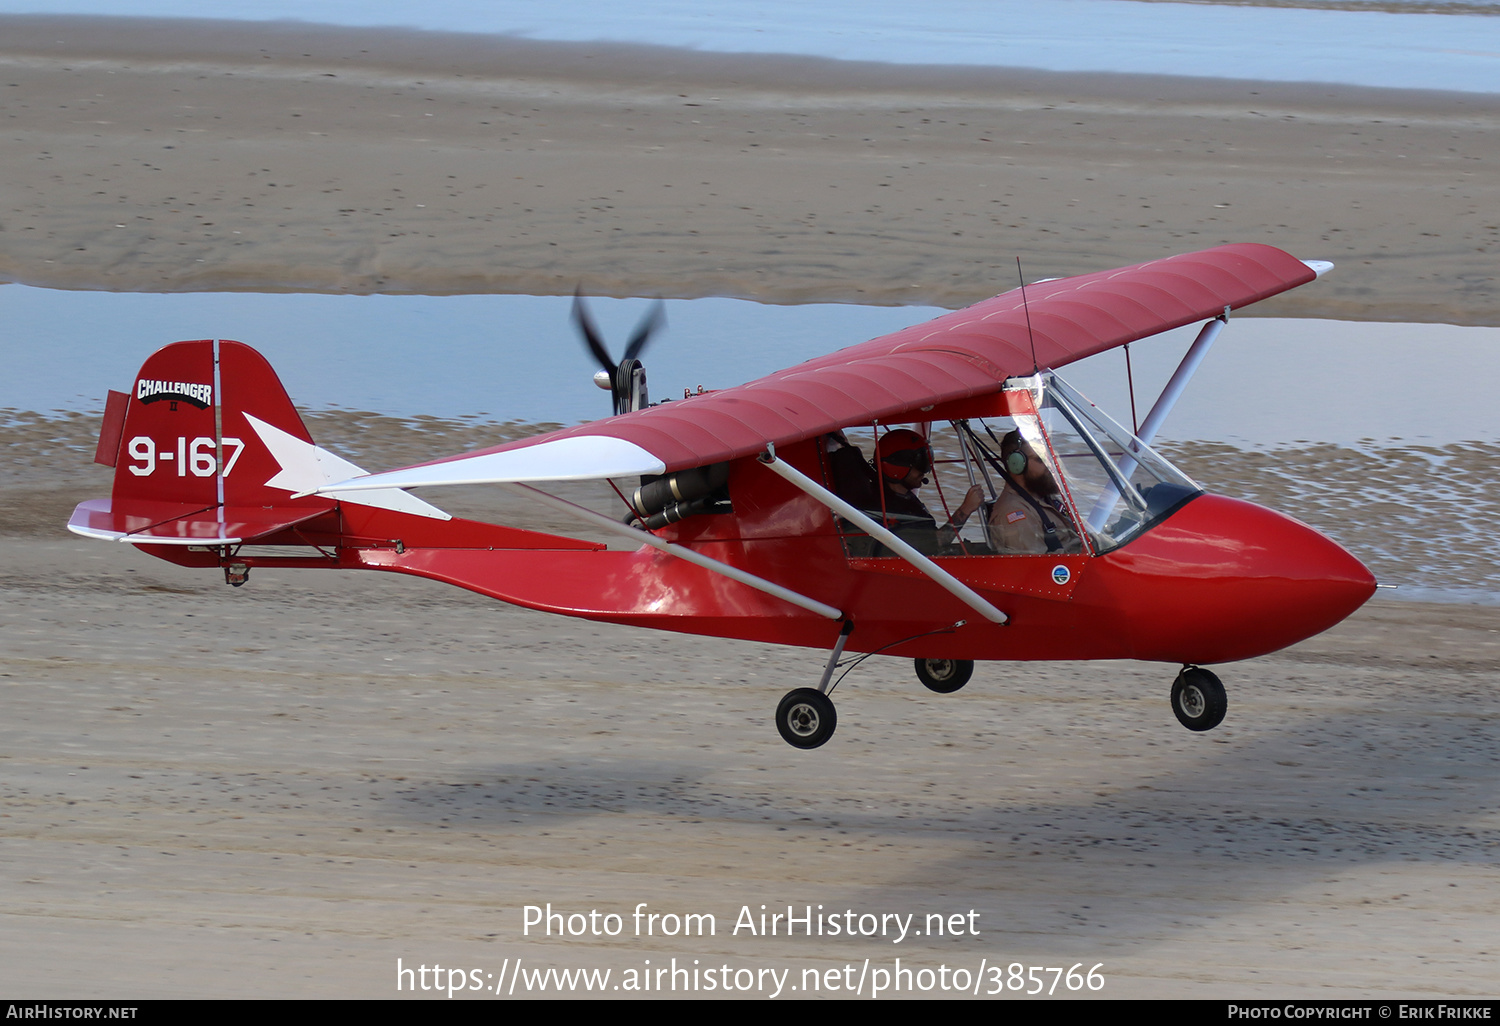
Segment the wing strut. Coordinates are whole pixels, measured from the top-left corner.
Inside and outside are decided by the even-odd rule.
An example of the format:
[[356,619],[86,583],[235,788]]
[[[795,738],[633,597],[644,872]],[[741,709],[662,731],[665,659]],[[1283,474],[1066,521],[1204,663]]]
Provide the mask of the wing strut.
[[765,452],[758,458],[764,465],[839,515],[855,524],[880,541],[961,601],[992,622],[1002,625],[1008,623],[1008,616],[912,546],[859,510],[776,457],[773,444],[768,443]]
[[1223,314],[1205,323],[1176,370],[1137,432],[1137,437],[1149,446],[1154,436],[1184,390],[1221,330],[1228,323],[1229,311],[1227,307]]
[[668,542],[647,531],[627,526],[611,518],[547,493],[529,485],[516,482],[506,486],[557,510],[582,519],[598,527],[650,546],[829,619],[843,619],[843,613],[838,609],[680,545]]

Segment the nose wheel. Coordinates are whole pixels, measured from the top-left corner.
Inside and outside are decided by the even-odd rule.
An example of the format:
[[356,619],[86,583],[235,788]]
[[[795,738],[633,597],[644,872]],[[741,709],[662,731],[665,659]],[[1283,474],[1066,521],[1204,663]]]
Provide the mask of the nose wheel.
[[939,659],[927,659],[919,658],[915,660],[915,673],[922,684],[934,693],[947,694],[956,692],[965,686],[971,678],[974,670],[974,663],[969,660]]
[[1195,666],[1185,666],[1174,681],[1171,692],[1171,705],[1178,721],[1189,730],[1200,732],[1211,730],[1222,722],[1227,710],[1227,699],[1225,689],[1217,676],[1208,670]]
[[812,749],[821,746],[833,735],[837,722],[836,711],[832,701],[824,693],[812,688],[799,688],[789,692],[779,703],[775,716],[777,729],[785,741],[797,748]]

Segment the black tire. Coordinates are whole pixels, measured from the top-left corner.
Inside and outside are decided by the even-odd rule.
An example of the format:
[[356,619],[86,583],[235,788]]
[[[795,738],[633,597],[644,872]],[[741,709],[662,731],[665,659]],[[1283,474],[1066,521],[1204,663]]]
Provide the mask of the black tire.
[[778,705],[775,718],[778,731],[786,742],[800,749],[812,749],[823,745],[834,733],[837,722],[835,707],[826,695],[813,688],[800,688],[788,692]]
[[1227,699],[1225,689],[1217,676],[1202,667],[1186,666],[1177,676],[1171,689],[1171,705],[1178,721],[1189,730],[1200,732],[1211,730],[1221,723],[1227,711]]
[[964,687],[973,676],[974,662],[967,660],[931,659],[917,658],[915,662],[916,675],[923,685],[933,692],[944,694],[954,693]]

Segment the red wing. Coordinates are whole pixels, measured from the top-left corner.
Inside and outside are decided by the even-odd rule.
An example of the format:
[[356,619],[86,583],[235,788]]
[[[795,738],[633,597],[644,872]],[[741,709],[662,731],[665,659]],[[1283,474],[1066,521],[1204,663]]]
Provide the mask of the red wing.
[[604,477],[680,470],[758,453],[770,442],[780,446],[852,424],[917,420],[925,407],[997,392],[1005,378],[1033,371],[1033,344],[1040,369],[1056,368],[1121,345],[1255,303],[1315,279],[1313,267],[1272,246],[1236,243],[1109,271],[1027,285],[1025,308],[1019,289],[904,330],[818,358],[743,385],[365,479],[355,487],[394,487],[463,482]]

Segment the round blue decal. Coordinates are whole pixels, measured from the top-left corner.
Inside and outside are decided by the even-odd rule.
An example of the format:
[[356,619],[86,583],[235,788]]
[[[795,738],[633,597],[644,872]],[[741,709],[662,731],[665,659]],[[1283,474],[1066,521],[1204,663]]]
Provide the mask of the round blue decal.
[[1067,566],[1059,564],[1054,567],[1051,572],[1052,579],[1056,585],[1064,585],[1068,583],[1071,576],[1069,568]]

